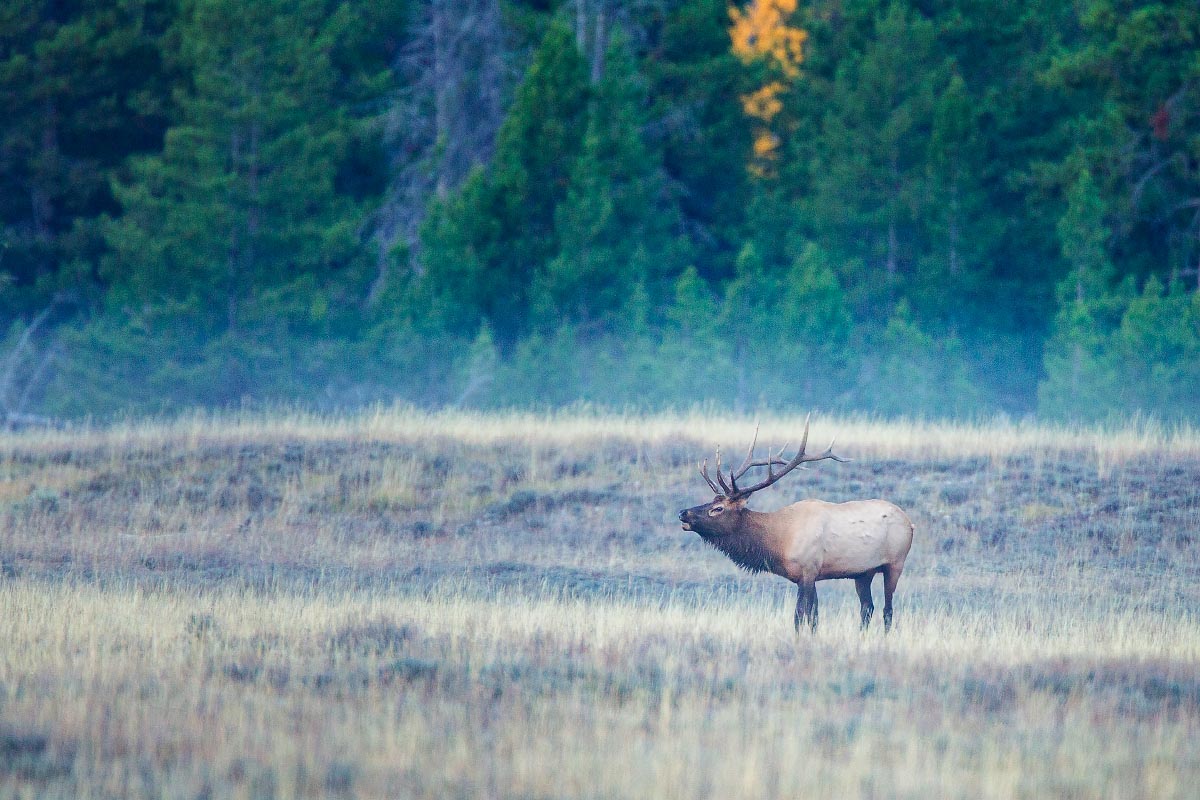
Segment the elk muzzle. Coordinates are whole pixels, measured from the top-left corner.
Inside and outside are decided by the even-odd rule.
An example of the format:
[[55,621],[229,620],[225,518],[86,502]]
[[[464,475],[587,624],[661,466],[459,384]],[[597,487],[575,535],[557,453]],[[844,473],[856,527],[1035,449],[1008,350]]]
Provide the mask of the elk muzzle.
[[678,517],[682,524],[683,530],[689,531],[693,530],[691,523],[691,513],[693,509],[680,510]]

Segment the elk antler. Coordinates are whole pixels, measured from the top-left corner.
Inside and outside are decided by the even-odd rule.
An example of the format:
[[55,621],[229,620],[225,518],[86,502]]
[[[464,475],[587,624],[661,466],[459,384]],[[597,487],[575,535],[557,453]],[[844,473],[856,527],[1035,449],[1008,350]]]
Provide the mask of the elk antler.
[[722,492],[709,476],[707,470],[707,458],[703,462],[700,466],[700,471],[702,476],[715,494],[719,496]]
[[[723,474],[721,470],[721,462],[720,449],[718,445],[715,458],[716,464],[717,479],[719,486],[712,481],[707,471],[707,459],[704,460],[700,467],[700,472],[708,484],[715,494],[729,496],[736,488],[726,485]],[[732,469],[731,471],[731,482],[732,480]]]
[[786,447],[780,449],[779,454],[773,456],[769,447],[768,450],[768,458],[763,461],[753,461],[759,428],[756,424],[755,434],[744,461],[736,471],[730,468],[730,484],[734,494],[739,491],[735,480],[742,478],[752,467],[767,467],[769,476],[773,475],[771,469],[775,465],[782,466],[786,465],[787,461],[783,459],[783,453]]
[[[790,459],[784,459],[786,445],[773,455],[769,447],[767,458],[763,460],[754,460],[754,451],[757,443],[758,427],[745,459],[737,469],[729,468],[729,485],[725,482],[721,469],[719,447],[716,456],[717,480],[720,485],[720,490],[708,476],[706,459],[701,469],[701,474],[716,494],[722,494],[729,499],[742,499],[773,484],[789,472],[805,463],[828,459],[843,462],[848,460],[835,455],[832,450],[834,442],[820,455],[807,455],[805,451],[808,437],[811,414],[806,417],[805,429],[797,453]],[[737,486],[736,481],[744,476],[753,467],[767,467],[767,479],[749,487],[741,488]],[[773,472],[776,465],[784,468],[778,473]]]

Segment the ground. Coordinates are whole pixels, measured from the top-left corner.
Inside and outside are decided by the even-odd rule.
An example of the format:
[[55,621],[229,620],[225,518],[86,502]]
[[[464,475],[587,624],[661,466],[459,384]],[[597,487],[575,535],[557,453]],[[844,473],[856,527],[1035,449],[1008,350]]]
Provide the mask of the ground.
[[[0,797],[782,797],[1188,797],[1200,776],[1200,435],[1187,429],[1055,430],[1002,422],[959,426],[815,418],[812,439],[822,449],[835,432],[846,464],[822,462],[755,496],[750,505],[765,511],[808,496],[835,501],[881,497],[903,506],[917,526],[913,548],[897,594],[896,628],[885,638],[878,619],[861,635],[852,581],[820,583],[821,627],[815,635],[792,630],[793,587],[778,577],[745,574],[678,524],[678,509],[712,499],[694,465],[719,445],[740,457],[756,421],[701,413],[671,416],[429,414],[398,408],[334,419],[288,414],[191,419],[0,436]],[[763,418],[760,442],[781,444],[804,426],[802,418]]]

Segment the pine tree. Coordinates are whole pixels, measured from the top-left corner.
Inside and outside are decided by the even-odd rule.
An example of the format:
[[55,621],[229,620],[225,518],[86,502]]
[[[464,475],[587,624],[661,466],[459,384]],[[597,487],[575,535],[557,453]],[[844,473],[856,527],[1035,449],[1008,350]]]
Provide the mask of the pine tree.
[[130,182],[116,186],[124,214],[106,228],[110,250],[104,273],[114,286],[109,308],[134,310],[130,330],[171,343],[159,380],[177,386],[180,400],[203,396],[221,402],[286,390],[286,381],[301,381],[312,360],[301,361],[299,337],[327,332],[339,312],[350,310],[344,292],[354,287],[356,259],[361,251],[356,233],[363,210],[338,192],[337,180],[352,122],[334,100],[338,78],[329,55],[351,20],[344,5],[328,12],[323,1],[243,3],[226,0],[191,0],[183,8],[176,32],[190,87],[178,95],[179,121],[168,130],[162,154],[133,161]]
[[649,84],[651,130],[649,137],[661,149],[664,168],[669,180],[678,187],[679,205],[699,274],[709,281],[728,279],[746,234],[745,221],[751,191],[746,159],[751,150],[751,126],[746,123],[739,97],[751,90],[749,74],[730,48],[728,5],[726,0],[695,0],[669,8],[650,55],[641,66]]
[[[969,323],[975,311],[973,297],[988,284],[988,254],[995,246],[1000,231],[987,209],[988,199],[979,181],[977,165],[983,162],[980,114],[962,76],[956,72],[933,103],[926,183],[929,196],[922,206],[923,251],[918,259],[911,292],[928,317],[948,319],[953,323]],[[959,303],[946,303],[948,298],[957,298]]]
[[[1116,271],[1108,252],[1112,235],[1105,223],[1107,209],[1089,169],[1082,167],[1068,195],[1068,207],[1058,226],[1064,256],[1073,268],[1059,286],[1059,311],[1045,349],[1045,379],[1039,389],[1039,410],[1046,415],[1089,420],[1139,411],[1170,417],[1194,417],[1200,409],[1196,399],[1200,394],[1200,306],[1199,295],[1187,292],[1180,280],[1168,288],[1151,275],[1140,294],[1134,290],[1132,276],[1127,276],[1113,287]],[[1077,164],[1083,161],[1081,153],[1074,158]]]
[[1140,410],[1160,417],[1194,419],[1200,414],[1200,293],[1187,291],[1181,280],[1166,288],[1156,277],[1150,276],[1139,297],[1131,299],[1112,338],[1113,357],[1119,376],[1119,394],[1115,396],[1121,411]]
[[1069,140],[1070,148],[1062,154],[1059,175],[1068,186],[1076,151],[1082,151],[1112,215],[1113,250],[1121,273],[1142,277],[1154,272],[1166,283],[1185,275],[1193,288],[1200,290],[1200,223],[1193,210],[1200,201],[1200,176],[1195,168],[1200,118],[1200,64],[1195,55],[1200,33],[1200,8],[1195,3],[1090,0],[1078,6],[1079,39],[1062,47],[1044,78],[1065,99],[1075,99],[1073,113],[1060,113],[1059,134]]
[[954,336],[932,336],[916,322],[906,300],[901,299],[881,334],[870,342],[869,351],[859,388],[859,405],[889,416],[936,418],[963,415],[980,406],[978,382],[972,379],[961,342]]
[[936,30],[931,21],[893,1],[875,18],[868,40],[838,64],[821,122],[820,143],[814,154],[814,190],[803,206],[820,237],[836,243],[836,251],[863,260],[869,270],[865,275],[843,275],[855,303],[862,309],[896,297],[910,279],[922,249],[930,128],[937,96],[950,79],[950,68],[936,46]]
[[533,293],[542,306],[540,316],[553,324],[563,320],[614,322],[634,284],[651,287],[661,297],[661,283],[679,273],[686,258],[679,211],[666,185],[660,158],[644,141],[646,98],[637,68],[622,34],[614,34],[607,52],[605,75],[594,90],[581,156],[575,164],[567,193],[555,211],[555,230],[560,252],[535,279]]
[[560,249],[555,229],[555,210],[565,195],[575,163],[582,149],[589,92],[587,64],[578,51],[571,30],[556,20],[548,28],[498,133],[493,159],[487,169],[476,169],[457,192],[432,207],[421,236],[423,266],[436,296],[455,299],[448,323],[456,331],[474,330],[482,319],[489,319],[500,347],[506,349],[528,328],[529,290],[534,278]]
[[1050,336],[1045,345],[1045,379],[1039,387],[1039,411],[1047,415],[1086,418],[1097,416],[1113,408],[1113,400],[1118,394],[1119,376],[1112,359],[1111,335],[1118,325],[1132,294],[1132,284],[1126,281],[1115,292],[1111,285],[1115,271],[1107,252],[1107,243],[1112,233],[1105,224],[1106,209],[1090,171],[1082,166],[1069,192],[1067,209],[1057,226],[1063,256],[1072,269],[1058,286],[1058,309]]
[[798,252],[787,271],[767,270],[753,243],[746,244],[738,261],[737,277],[727,284],[722,313],[722,330],[730,341],[738,405],[743,408],[788,404],[832,406],[844,402],[849,383],[848,356],[851,321],[845,297],[827,254],[810,241],[795,245]]
[[32,0],[0,6],[0,105],[5,111],[0,131],[0,314],[32,315],[42,310],[51,295],[64,290],[82,302],[95,292],[91,263],[101,249],[94,220],[115,208],[108,180],[128,155],[158,148],[168,115],[171,73],[159,56],[159,40],[167,24],[170,3],[154,0],[53,2]]
[[777,275],[767,270],[754,241],[748,241],[737,257],[734,276],[725,286],[720,322],[731,352],[734,406],[737,410],[743,410],[759,403],[766,397],[778,396],[782,376],[774,367],[778,366],[781,347],[786,350],[790,341],[773,318],[778,311],[777,301],[781,293]]
[[791,343],[795,365],[789,377],[791,385],[789,395],[804,403],[831,406],[844,404],[850,384],[850,371],[854,361],[849,353],[852,323],[844,292],[826,252],[813,243],[805,243],[785,277],[780,298],[780,305],[777,322],[783,336]]
[[666,308],[666,319],[658,352],[661,374],[659,385],[664,395],[670,398],[684,398],[693,403],[714,399],[722,403],[731,403],[736,399],[737,385],[728,338],[721,334],[720,306],[711,289],[694,267],[688,267],[675,282],[673,302]]

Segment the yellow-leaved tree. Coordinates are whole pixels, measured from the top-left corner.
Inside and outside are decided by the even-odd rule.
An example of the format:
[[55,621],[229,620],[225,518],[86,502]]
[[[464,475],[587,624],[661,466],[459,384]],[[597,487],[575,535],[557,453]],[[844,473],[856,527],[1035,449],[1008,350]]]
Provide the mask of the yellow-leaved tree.
[[772,162],[777,158],[780,139],[775,127],[783,105],[781,97],[787,90],[789,82],[799,78],[807,32],[790,24],[797,7],[797,0],[752,0],[745,7],[731,6],[729,13],[732,23],[730,31],[733,52],[747,65],[758,64],[766,67],[769,78],[761,87],[741,97],[744,112],[758,123],[755,130],[751,170],[760,176],[770,174]]

